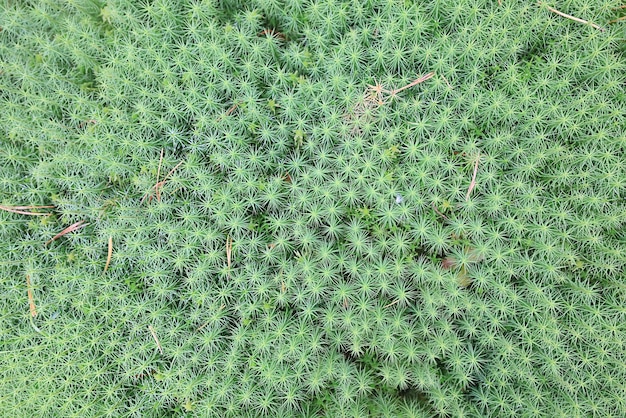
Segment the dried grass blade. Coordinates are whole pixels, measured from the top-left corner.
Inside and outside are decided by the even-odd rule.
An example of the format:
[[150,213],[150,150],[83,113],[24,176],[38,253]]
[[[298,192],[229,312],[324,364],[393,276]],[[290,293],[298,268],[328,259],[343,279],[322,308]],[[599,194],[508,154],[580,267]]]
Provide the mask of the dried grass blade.
[[[597,25],[585,20],[576,17],[565,13],[561,12],[558,10],[546,5],[545,7],[550,11],[565,18],[584,24],[592,26],[592,27],[601,31],[604,31],[605,29]],[[539,1],[538,5],[542,5],[541,1],[540,3]]]
[[90,224],[86,223],[83,223],[86,221],[80,221],[71,225],[60,232],[52,238],[45,243],[45,245],[46,245],[67,234],[75,231],[88,225]]
[[[164,150],[162,147],[161,151],[159,163],[157,173],[157,180],[156,185],[158,185],[160,183],[159,178],[160,178],[160,174],[163,158]],[[155,190],[157,199],[160,203],[160,193],[159,188],[155,186]]]
[[163,354],[163,350],[159,340],[153,327],[151,326],[153,325],[149,325],[148,328],[151,333],[152,336],[156,343],[157,347],[159,350],[161,354]]
[[227,238],[226,246],[227,264],[228,269],[230,270],[231,266],[232,252],[232,239],[229,235]]
[[399,301],[399,299],[396,299],[396,300],[386,305],[384,308],[387,308],[392,306],[398,303]]
[[32,318],[36,317],[38,313],[37,312],[33,294],[29,275],[26,275],[27,290],[30,312]]
[[47,213],[31,212],[27,210],[33,209],[48,208],[52,208],[55,206],[8,206],[0,205],[0,210],[2,210],[13,213],[20,214],[35,216],[48,216],[52,213]]
[[471,193],[474,188],[476,184],[476,178],[480,156],[478,156],[475,163],[474,168],[472,179],[466,195],[465,200],[468,201]]
[[404,90],[414,86],[423,82],[433,77],[435,75],[434,71],[429,73],[415,80],[409,84],[398,89],[396,89],[392,91],[392,95],[394,95]]
[[608,24],[611,24],[616,23],[621,21],[626,20],[626,16],[622,16],[622,17],[614,19],[608,22]]
[[112,236],[110,236],[108,240],[108,251],[107,258],[105,266],[103,273],[107,273],[106,272],[108,269],[112,258],[113,246]]

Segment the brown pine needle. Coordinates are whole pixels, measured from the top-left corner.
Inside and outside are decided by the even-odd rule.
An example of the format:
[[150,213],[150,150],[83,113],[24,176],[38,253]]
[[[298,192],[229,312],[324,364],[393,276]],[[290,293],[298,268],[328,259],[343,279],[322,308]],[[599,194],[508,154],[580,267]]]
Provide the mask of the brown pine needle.
[[435,213],[437,213],[445,219],[448,220],[448,219],[443,213],[439,211],[435,205],[434,201],[432,204],[433,209],[437,212]]
[[226,246],[227,266],[230,271],[231,266],[232,250],[232,244],[233,242],[231,237],[229,235],[227,238]]
[[391,93],[392,97],[393,96],[397,95],[397,93],[421,83],[433,77],[436,74],[433,72],[431,72],[427,74],[402,87],[398,89],[393,90]]
[[[592,26],[592,27],[601,31],[604,31],[604,28],[590,22],[573,16],[559,11],[551,7],[546,5],[545,7],[550,11],[563,17],[580,23]],[[538,5],[542,6],[542,3],[538,1]]]
[[225,116],[229,116],[230,115],[237,109],[238,105],[238,103],[236,103],[228,109],[225,113],[225,114],[220,116],[217,120],[218,122],[222,120]]
[[474,188],[476,184],[476,178],[480,156],[477,156],[475,163],[474,168],[472,179],[466,195],[465,200],[468,201],[471,193]]
[[399,299],[396,299],[396,300],[386,305],[384,308],[387,308],[392,306],[398,303],[399,301]]
[[[211,320],[206,321],[206,322],[196,329],[196,331],[200,331],[206,327],[212,320]],[[219,309],[220,310],[222,310],[225,306],[225,304],[222,304]]]
[[36,317],[37,315],[36,305],[35,304],[30,281],[30,276],[26,274],[27,291],[31,317]]
[[452,86],[451,85],[445,76],[443,74],[441,75],[443,79],[448,87],[448,88],[452,89]]
[[[159,163],[157,173],[157,180],[156,184],[158,185],[160,183],[159,178],[160,178],[160,174],[163,158],[164,149],[162,148],[161,150]],[[158,187],[155,187],[156,196],[158,201],[160,202],[160,192]]]
[[161,157],[157,173],[157,183],[150,189],[152,190],[148,192],[140,199],[142,204],[147,197],[150,202],[153,196],[150,194],[153,189],[156,195],[157,201],[161,202],[161,193],[160,188],[163,187],[169,178],[180,166],[184,161],[180,161],[165,177],[163,180],[159,181],[162,159],[163,155],[163,151],[162,149]]
[[52,238],[45,243],[45,245],[46,245],[67,234],[75,231],[88,225],[90,224],[86,223],[83,223],[86,221],[80,221],[71,225],[60,232]]
[[153,327],[151,326],[153,325],[149,325],[148,328],[152,335],[152,336],[156,343],[157,347],[162,355],[163,355],[163,350],[159,340]]
[[622,17],[609,21],[608,24],[611,24],[616,23],[620,21],[626,20],[626,16],[622,16]]
[[36,216],[48,216],[52,213],[41,212],[43,213],[37,212],[32,212],[28,210],[35,209],[50,208],[54,208],[54,206],[8,206],[0,205],[0,209],[8,212],[27,215]]
[[103,273],[106,273],[110,264],[112,258],[113,246],[112,236],[110,236],[108,240],[108,251],[107,258],[105,266]]

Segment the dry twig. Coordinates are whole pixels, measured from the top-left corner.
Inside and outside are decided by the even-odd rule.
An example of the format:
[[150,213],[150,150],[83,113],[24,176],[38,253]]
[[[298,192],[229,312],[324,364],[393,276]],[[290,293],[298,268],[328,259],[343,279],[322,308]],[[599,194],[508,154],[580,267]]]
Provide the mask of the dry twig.
[[471,193],[474,188],[476,184],[476,178],[480,156],[481,155],[478,155],[475,162],[474,169],[471,182],[466,195],[465,200],[468,201]]
[[46,245],[67,234],[73,232],[86,226],[90,224],[86,223],[83,222],[86,222],[81,220],[81,221],[75,223],[66,228],[60,232],[52,238],[45,243],[45,245]]
[[27,290],[30,312],[32,318],[36,317],[38,313],[37,314],[36,306],[34,300],[31,284],[29,275],[26,275]]
[[50,213],[31,212],[28,210],[35,209],[50,208],[54,208],[54,206],[10,206],[0,205],[0,209],[8,212],[27,215],[38,216],[48,216],[52,214]]
[[163,350],[159,340],[153,327],[151,326],[153,325],[149,325],[148,328],[152,335],[152,336],[156,343],[157,347],[159,350],[161,354],[163,354]]
[[226,112],[217,119],[218,122],[222,120],[225,117],[230,115],[237,109],[238,105],[238,103],[235,103],[234,105],[229,108]]
[[[559,11],[549,6],[545,5],[545,6],[548,10],[565,18],[584,24],[592,26],[592,27],[601,31],[604,31],[605,29],[597,25],[590,22],[573,16]],[[543,5],[543,3],[539,2],[538,1],[538,5]]]
[[161,200],[161,195],[160,188],[163,187],[171,175],[179,168],[183,161],[181,161],[167,174],[163,180],[159,181],[161,168],[163,157],[163,148],[161,151],[161,155],[157,172],[157,183],[150,189],[152,190],[148,192],[142,197],[141,203],[143,203],[146,198],[148,198],[148,201],[151,201],[153,196],[150,194],[153,189],[154,191],[158,202],[162,201]]
[[384,308],[387,308],[392,306],[398,303],[399,301],[399,299],[396,299],[396,300],[386,305]]
[[626,16],[622,16],[622,17],[614,19],[608,22],[608,24],[611,24],[616,23],[620,21],[626,20]]
[[423,82],[433,77],[436,74],[433,72],[431,72],[427,74],[402,87],[398,89],[395,89],[390,92],[391,96],[394,97],[400,92]]
[[[210,319],[209,321],[207,321],[199,327],[195,330],[197,331],[200,331],[206,327],[211,321]],[[225,304],[222,304],[219,309],[220,310],[222,310],[225,306]]]
[[110,264],[112,257],[113,247],[112,236],[110,236],[108,240],[108,251],[107,258],[105,266],[103,273],[106,273]]
[[448,219],[443,213],[439,211],[435,205],[434,201],[432,204],[433,209],[436,211],[437,215],[438,214],[445,219],[448,220]]
[[226,246],[227,266],[230,271],[231,266],[232,250],[232,244],[233,242],[231,237],[229,236],[227,236]]

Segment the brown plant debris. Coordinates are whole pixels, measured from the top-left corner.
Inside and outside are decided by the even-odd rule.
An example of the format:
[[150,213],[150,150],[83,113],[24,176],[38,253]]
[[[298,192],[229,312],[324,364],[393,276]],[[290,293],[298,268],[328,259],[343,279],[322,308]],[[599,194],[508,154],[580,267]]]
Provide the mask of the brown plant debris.
[[90,224],[86,223],[82,220],[80,221],[75,223],[66,228],[60,232],[52,238],[45,243],[45,245],[49,245],[48,244],[69,233],[73,232],[86,226]]
[[38,313],[37,312],[31,285],[30,279],[30,275],[26,275],[27,290],[30,312],[32,318],[36,317]]
[[52,213],[42,212],[31,212],[30,210],[34,209],[53,208],[56,206],[14,206],[0,205],[0,209],[8,212],[27,215],[36,216],[48,216]]

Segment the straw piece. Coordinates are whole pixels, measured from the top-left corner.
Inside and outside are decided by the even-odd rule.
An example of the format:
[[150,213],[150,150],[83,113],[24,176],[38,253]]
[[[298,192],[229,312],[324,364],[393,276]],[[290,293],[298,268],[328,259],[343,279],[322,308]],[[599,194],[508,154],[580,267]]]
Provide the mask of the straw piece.
[[474,188],[476,184],[476,178],[480,156],[477,156],[475,164],[472,179],[466,195],[465,200],[468,201],[471,193]]
[[106,273],[110,264],[112,257],[113,247],[112,236],[110,236],[108,240],[108,253],[106,262],[105,267],[103,273]]
[[153,325],[149,325],[148,328],[152,335],[152,336],[156,343],[157,347],[159,350],[161,354],[163,354],[163,350],[159,340],[153,327],[151,326]]
[[75,231],[88,225],[90,224],[86,223],[83,223],[86,221],[80,221],[71,225],[63,230],[45,243],[45,245],[47,245],[53,241],[67,234]]
[[54,206],[8,206],[0,205],[0,209],[8,212],[27,215],[36,216],[48,216],[52,213],[45,213],[33,212],[27,211],[30,209],[50,208],[54,208]]
[[27,291],[31,317],[33,318],[37,316],[37,312],[33,294],[29,275],[26,275]]
[[[574,21],[592,26],[592,27],[601,31],[604,31],[605,29],[597,25],[590,22],[573,16],[559,11],[551,7],[546,5],[545,7],[550,11],[563,17]],[[542,3],[538,1],[538,5],[542,5]]]

